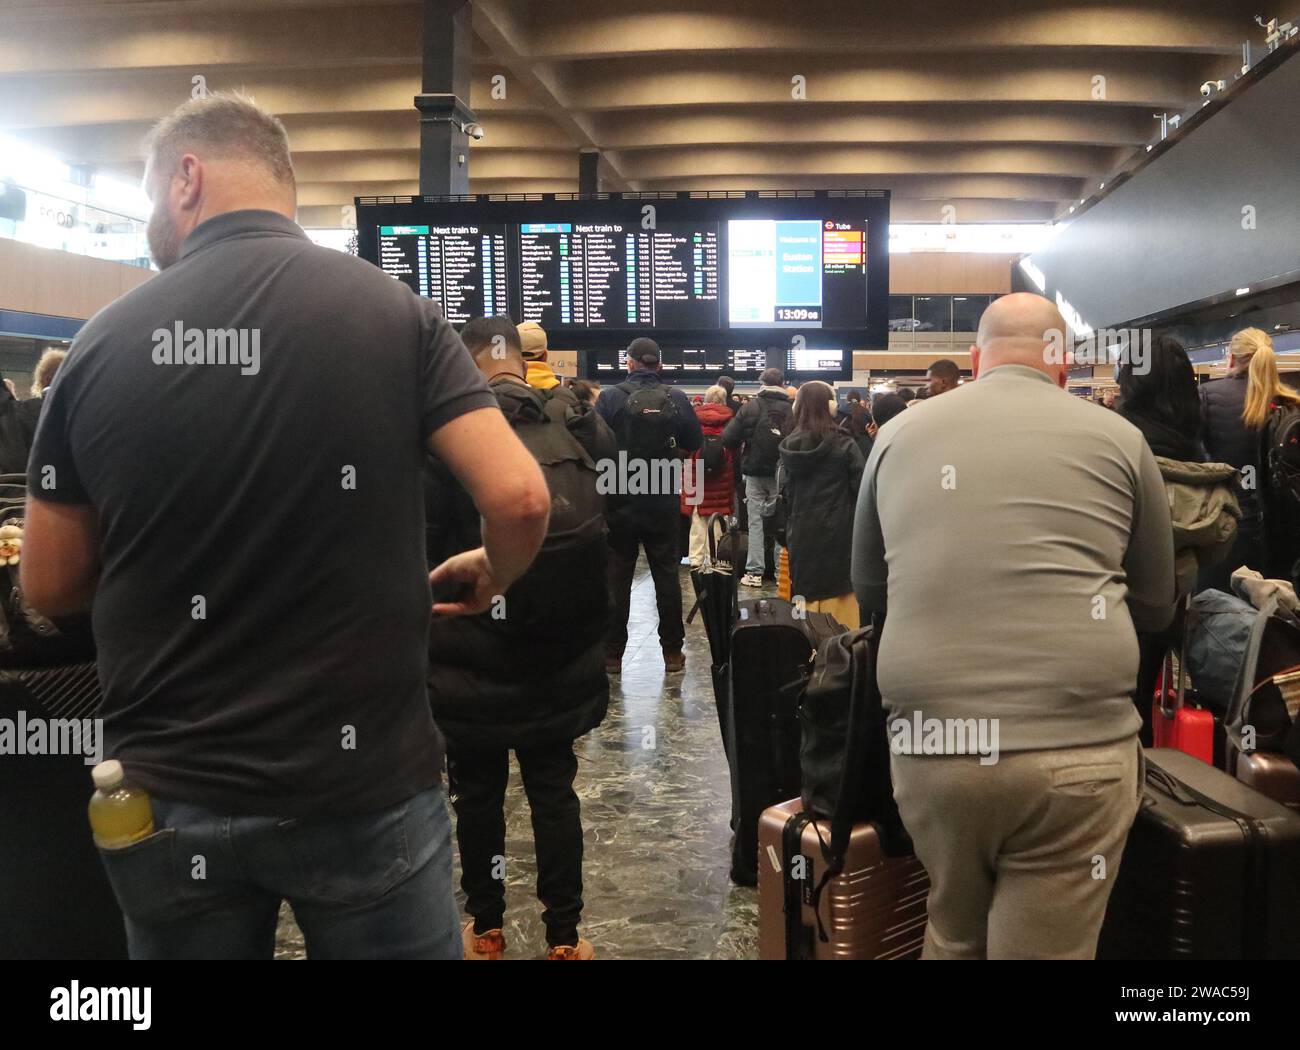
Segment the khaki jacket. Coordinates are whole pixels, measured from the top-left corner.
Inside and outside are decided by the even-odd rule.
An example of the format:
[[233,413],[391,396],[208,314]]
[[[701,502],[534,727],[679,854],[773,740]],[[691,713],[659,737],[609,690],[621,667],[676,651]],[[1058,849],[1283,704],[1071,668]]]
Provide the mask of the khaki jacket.
[[1235,493],[1236,468],[1224,463],[1204,463],[1175,460],[1157,456],[1156,461],[1165,484],[1173,530],[1177,592],[1180,597],[1194,590],[1198,569],[1218,564],[1228,554],[1235,540],[1241,512]]

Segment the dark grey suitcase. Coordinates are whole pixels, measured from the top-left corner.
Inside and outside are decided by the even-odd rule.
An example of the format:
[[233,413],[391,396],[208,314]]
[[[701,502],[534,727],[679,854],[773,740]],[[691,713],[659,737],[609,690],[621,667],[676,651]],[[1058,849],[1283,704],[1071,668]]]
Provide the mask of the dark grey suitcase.
[[1194,757],[1172,749],[1147,750],[1147,773],[1144,800],[1126,845],[1099,942],[1098,959],[1300,959],[1300,815]]
[[730,878],[739,885],[757,885],[758,820],[766,808],[801,794],[799,697],[820,639],[844,632],[844,627],[827,614],[810,612],[799,618],[790,602],[775,598],[740,600],[737,619],[731,634],[727,705],[724,732],[732,786],[734,844]]

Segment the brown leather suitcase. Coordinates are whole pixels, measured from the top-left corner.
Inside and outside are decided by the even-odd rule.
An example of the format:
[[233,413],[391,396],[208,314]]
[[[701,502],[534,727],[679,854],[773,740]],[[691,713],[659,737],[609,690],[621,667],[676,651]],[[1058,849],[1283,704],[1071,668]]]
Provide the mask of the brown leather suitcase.
[[830,821],[809,821],[799,798],[767,808],[758,822],[759,955],[761,959],[908,959],[920,956],[926,922],[927,874],[916,856],[894,857],[884,855],[876,829],[866,822],[852,826],[843,874],[829,881],[821,893],[818,910],[826,939],[822,941],[812,899],[825,865],[820,841],[830,841]]
[[1246,752],[1239,751],[1233,742],[1229,742],[1227,750],[1227,771],[1239,781],[1266,796],[1294,810],[1300,811],[1300,769],[1285,753],[1256,751]]

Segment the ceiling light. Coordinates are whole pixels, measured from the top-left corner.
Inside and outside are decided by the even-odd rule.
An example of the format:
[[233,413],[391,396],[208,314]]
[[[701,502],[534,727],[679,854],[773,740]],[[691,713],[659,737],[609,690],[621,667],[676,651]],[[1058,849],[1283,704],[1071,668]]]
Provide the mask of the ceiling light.
[[1236,295],[1239,296],[1249,294],[1251,289],[1248,287],[1240,287],[1236,289]]

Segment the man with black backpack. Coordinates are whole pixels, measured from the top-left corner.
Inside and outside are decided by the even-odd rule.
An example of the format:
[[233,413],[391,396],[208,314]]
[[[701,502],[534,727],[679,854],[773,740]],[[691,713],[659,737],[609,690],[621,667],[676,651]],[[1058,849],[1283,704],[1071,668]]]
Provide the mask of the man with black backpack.
[[622,656],[626,643],[631,588],[639,549],[643,546],[655,587],[659,621],[658,632],[667,672],[674,673],[684,670],[684,629],[679,571],[679,503],[682,456],[701,448],[702,427],[685,393],[662,382],[659,346],[649,338],[635,338],[628,347],[628,380],[602,390],[595,407],[619,439],[618,469],[607,473],[617,480],[609,494],[609,584],[613,610],[606,650],[606,672],[620,674]]
[[[761,586],[764,573],[764,518],[773,514],[777,497],[776,470],[779,460],[779,445],[790,431],[792,419],[792,402],[783,385],[784,376],[779,368],[768,368],[760,376],[761,388],[757,396],[744,405],[723,432],[723,443],[729,448],[742,448],[741,469],[745,479],[749,533],[746,571],[740,582],[747,586]],[[774,550],[774,558],[779,564],[779,550]]]
[[[583,834],[574,780],[578,769],[572,743],[604,719],[609,688],[602,664],[609,602],[605,582],[605,500],[598,490],[596,462],[617,455],[615,439],[597,414],[562,387],[540,390],[529,386],[519,333],[507,317],[469,321],[460,334],[515,433],[542,468],[552,500],[547,534],[530,569],[477,616],[434,619],[429,635],[429,685],[433,713],[446,738],[449,777],[467,906],[473,921],[464,930],[466,958],[499,959],[503,957],[505,822],[503,809],[510,749],[515,751],[532,815],[538,876],[550,960],[592,959],[592,945],[577,935],[582,903]],[[427,541],[430,565],[480,545],[480,517],[468,495],[444,465],[430,457],[426,473]]]

